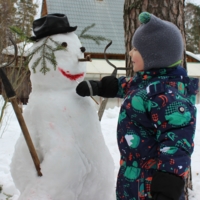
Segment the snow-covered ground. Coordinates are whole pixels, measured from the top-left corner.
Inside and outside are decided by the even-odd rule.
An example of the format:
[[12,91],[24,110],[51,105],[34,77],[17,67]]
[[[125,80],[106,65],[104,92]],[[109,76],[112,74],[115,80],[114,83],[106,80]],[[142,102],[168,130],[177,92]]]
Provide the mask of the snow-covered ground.
[[[20,128],[17,120],[14,113],[11,105],[8,105],[4,118],[3,124],[1,124],[0,135],[0,200],[17,200],[19,195],[18,191],[15,187],[11,176],[9,167],[14,150],[15,143],[20,134]],[[114,160],[115,166],[115,179],[116,179],[119,166],[119,153],[116,140],[116,128],[119,110],[119,107],[115,107],[114,109],[110,109],[106,110],[103,116],[101,123],[102,131],[107,145],[111,153]],[[200,167],[199,169],[200,163],[200,105],[197,105],[198,114],[197,123],[197,127],[195,141],[195,150],[192,157],[192,171],[193,187],[193,191],[190,191],[190,196],[189,200],[196,200],[200,199]],[[0,106],[3,102],[0,98]]]
[[198,6],[200,6],[200,1],[198,0],[186,0],[186,3],[192,3]]

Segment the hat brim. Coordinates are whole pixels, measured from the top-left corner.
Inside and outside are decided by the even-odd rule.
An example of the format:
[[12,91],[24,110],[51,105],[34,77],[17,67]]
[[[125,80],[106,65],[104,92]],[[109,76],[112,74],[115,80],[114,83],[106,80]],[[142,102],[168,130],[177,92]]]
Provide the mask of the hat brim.
[[29,38],[31,41],[36,41],[45,37],[57,34],[63,33],[67,33],[75,31],[77,28],[77,26],[73,27],[71,27],[63,28],[64,27],[57,28],[53,30],[47,30],[41,34],[37,36],[33,36]]

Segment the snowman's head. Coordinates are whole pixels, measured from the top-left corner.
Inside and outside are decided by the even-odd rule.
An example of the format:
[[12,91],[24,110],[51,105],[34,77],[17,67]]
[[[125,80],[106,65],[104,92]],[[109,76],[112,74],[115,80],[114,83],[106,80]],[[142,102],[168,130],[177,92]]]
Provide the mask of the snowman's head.
[[[79,62],[79,59],[84,57],[84,49],[77,35],[73,32],[69,33],[65,33],[53,35],[42,39],[35,43],[32,47],[31,51],[33,52],[37,50],[33,55],[29,63],[29,67],[31,72],[31,79],[33,90],[34,88],[41,89],[50,89],[61,90],[67,88],[72,88],[76,87],[77,83],[83,80],[86,70],[86,62]],[[52,49],[56,49],[60,44],[63,48],[59,50],[53,51]],[[52,63],[52,59],[57,62]],[[45,71],[47,69],[50,71]],[[46,69],[43,67],[46,66]]]

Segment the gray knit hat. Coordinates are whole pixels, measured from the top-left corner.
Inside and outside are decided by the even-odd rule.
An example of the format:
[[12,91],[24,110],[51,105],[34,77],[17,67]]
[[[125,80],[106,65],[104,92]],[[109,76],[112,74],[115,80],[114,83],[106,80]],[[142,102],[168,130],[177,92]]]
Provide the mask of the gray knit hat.
[[147,12],[143,12],[139,15],[139,19],[141,24],[135,32],[132,39],[132,44],[140,53],[144,61],[144,70],[148,70],[153,68],[157,68],[172,67],[177,65],[181,63],[183,54],[183,41],[181,33],[179,29],[175,25],[170,22],[162,20],[151,14]]

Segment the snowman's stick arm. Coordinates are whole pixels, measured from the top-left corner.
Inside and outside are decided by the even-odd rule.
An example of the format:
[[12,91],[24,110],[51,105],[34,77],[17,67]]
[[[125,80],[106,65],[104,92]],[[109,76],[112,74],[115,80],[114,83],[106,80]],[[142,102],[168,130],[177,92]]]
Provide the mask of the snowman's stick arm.
[[[107,63],[113,67],[114,69],[111,75],[112,76],[116,77],[117,75],[117,70],[128,70],[133,68],[123,68],[117,67],[108,60],[106,55],[106,51],[108,47],[112,44],[112,39],[105,48],[104,51],[104,57]],[[103,115],[105,109],[108,101],[108,98],[104,98],[102,102],[98,111],[99,120],[100,122]]]
[[[25,138],[27,144],[31,155],[37,171],[38,172],[38,176],[42,176],[40,165],[40,161],[39,160],[36,152],[32,141],[27,127],[26,125],[20,109],[18,105],[15,92],[10,82],[7,77],[2,68],[0,68],[0,76],[2,80],[2,84],[3,83],[7,98],[9,99],[12,105],[17,118],[23,134]],[[15,43],[11,40],[11,41],[14,45],[15,49],[15,58],[17,54],[17,48]],[[13,63],[15,59],[14,59],[9,63],[9,65],[12,64]],[[8,64],[6,64],[7,67],[8,65]],[[5,64],[4,66],[5,68]]]

